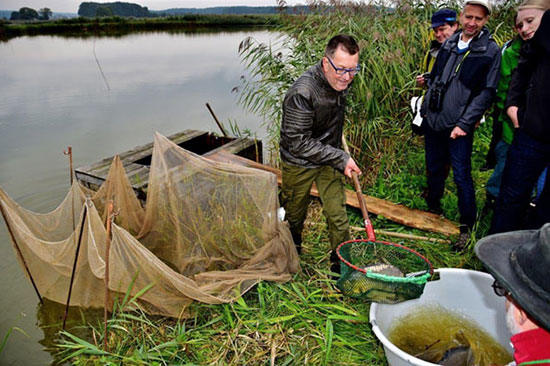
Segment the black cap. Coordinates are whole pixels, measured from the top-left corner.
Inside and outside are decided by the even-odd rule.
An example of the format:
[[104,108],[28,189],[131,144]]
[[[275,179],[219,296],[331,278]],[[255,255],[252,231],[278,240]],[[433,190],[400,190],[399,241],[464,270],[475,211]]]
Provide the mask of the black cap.
[[440,9],[433,14],[431,20],[431,28],[436,28],[447,23],[452,23],[456,22],[457,18],[457,15],[455,11],[450,9]]

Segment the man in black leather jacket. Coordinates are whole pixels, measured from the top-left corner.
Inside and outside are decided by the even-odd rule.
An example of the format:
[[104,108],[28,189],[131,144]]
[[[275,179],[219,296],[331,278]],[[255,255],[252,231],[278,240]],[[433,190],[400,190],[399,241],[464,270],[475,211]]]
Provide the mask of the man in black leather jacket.
[[362,174],[352,158],[341,149],[341,145],[347,90],[358,70],[359,48],[357,43],[352,37],[345,35],[337,35],[329,41],[325,50],[325,55],[319,63],[306,71],[289,89],[283,102],[283,116],[280,135],[280,151],[282,163],[282,182],[281,199],[297,250],[301,253],[302,233],[309,202],[309,193],[313,183],[317,186],[323,206],[323,211],[327,221],[332,252],[331,258],[333,271],[339,271],[339,263],[335,250],[338,244],[349,239],[349,225],[345,205],[345,197],[342,173],[351,178],[351,171]]

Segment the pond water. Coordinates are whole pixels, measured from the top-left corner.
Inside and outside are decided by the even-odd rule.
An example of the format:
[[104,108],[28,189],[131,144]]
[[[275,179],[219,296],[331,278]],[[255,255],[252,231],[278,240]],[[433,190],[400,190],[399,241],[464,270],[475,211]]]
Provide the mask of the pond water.
[[[265,43],[275,35],[265,30],[200,33],[139,33],[122,37],[80,38],[66,38],[53,36],[21,37],[0,44],[0,186],[22,206],[32,211],[49,212],[61,202],[69,187],[68,159],[62,152],[72,145],[75,168],[152,141],[155,130],[166,136],[187,129],[207,130],[219,133],[219,129],[205,106],[207,101],[228,130],[230,120],[235,121],[241,130],[248,129],[264,140],[265,132],[258,117],[244,111],[237,103],[237,95],[231,92],[245,72],[238,56],[238,45],[247,35]],[[61,321],[63,308],[50,303],[41,307],[30,282],[17,262],[6,227],[1,219],[0,230],[0,345],[5,334],[15,325],[27,334],[16,331],[11,334],[0,357],[0,365],[45,365],[51,363],[53,357],[45,349],[55,334],[52,330]]]

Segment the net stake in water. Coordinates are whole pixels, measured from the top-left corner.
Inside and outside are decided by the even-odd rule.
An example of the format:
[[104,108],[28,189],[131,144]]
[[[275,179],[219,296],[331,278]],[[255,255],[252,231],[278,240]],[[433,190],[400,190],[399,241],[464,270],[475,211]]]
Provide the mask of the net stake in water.
[[65,330],[66,320],[67,320],[70,303],[71,294],[78,260],[82,238],[84,228],[84,224],[86,220],[88,208],[88,202],[86,202],[84,206],[84,210],[81,223],[78,241],[77,244],[74,262],[69,286],[67,299],[64,316],[62,329]]
[[7,215],[5,213],[2,205],[0,203],[0,211],[4,219],[5,223],[13,243],[14,243],[17,252],[19,257],[21,260],[30,279],[32,284],[41,304],[43,303],[43,300],[30,271],[17,242],[7,219]]
[[111,228],[113,217],[113,200],[109,200],[108,205],[107,217],[106,238],[105,261],[105,273],[104,277],[105,287],[105,294],[104,317],[104,327],[105,331],[104,338],[104,350],[107,351],[107,340],[108,332],[107,325],[108,319],[109,297],[109,259],[111,240]]

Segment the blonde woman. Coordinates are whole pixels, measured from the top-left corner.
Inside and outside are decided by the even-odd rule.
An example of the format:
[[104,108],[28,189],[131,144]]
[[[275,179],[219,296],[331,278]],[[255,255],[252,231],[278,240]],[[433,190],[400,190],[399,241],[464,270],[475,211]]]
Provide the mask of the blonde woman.
[[548,90],[550,79],[550,0],[526,0],[518,8],[518,33],[527,39],[521,49],[518,65],[512,76],[505,107],[515,129],[513,140],[507,155],[500,192],[498,197],[490,233],[505,232],[525,228],[540,228],[544,222],[550,222],[550,190],[548,186],[544,189],[537,203],[534,215],[525,222],[524,218],[526,213],[532,189],[537,179],[550,162],[550,94]]
[[503,47],[499,82],[495,106],[495,112],[493,115],[493,122],[494,126],[493,133],[496,140],[492,140],[491,144],[495,143],[494,148],[495,163],[494,170],[486,185],[486,208],[492,208],[494,205],[499,194],[503,172],[506,161],[506,156],[514,135],[515,130],[517,127],[517,119],[513,122],[508,115],[504,107],[513,71],[517,66],[520,54],[520,50],[524,42],[532,38],[540,24],[542,14],[549,6],[550,0],[526,0],[519,6],[515,22],[515,26],[518,36],[506,43]]

